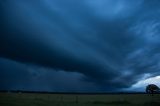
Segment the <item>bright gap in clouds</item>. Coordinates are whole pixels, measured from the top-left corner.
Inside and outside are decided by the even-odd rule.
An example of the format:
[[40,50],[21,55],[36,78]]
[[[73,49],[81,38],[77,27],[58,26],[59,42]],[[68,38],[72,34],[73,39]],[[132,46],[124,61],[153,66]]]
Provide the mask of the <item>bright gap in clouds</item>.
[[127,91],[140,91],[141,93],[141,91],[144,92],[145,92],[145,89],[148,84],[155,84],[160,87],[160,75],[158,76],[152,77],[145,79],[143,79],[134,84],[129,88],[128,87]]

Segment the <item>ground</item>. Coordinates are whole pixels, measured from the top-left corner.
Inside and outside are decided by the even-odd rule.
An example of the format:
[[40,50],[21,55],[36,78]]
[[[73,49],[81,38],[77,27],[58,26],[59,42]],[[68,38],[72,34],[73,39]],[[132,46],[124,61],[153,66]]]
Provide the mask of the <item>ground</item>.
[[0,106],[160,106],[160,94],[151,95],[145,94],[94,94],[90,95],[84,94],[49,94],[31,93],[13,93],[9,92],[7,93],[0,93]]

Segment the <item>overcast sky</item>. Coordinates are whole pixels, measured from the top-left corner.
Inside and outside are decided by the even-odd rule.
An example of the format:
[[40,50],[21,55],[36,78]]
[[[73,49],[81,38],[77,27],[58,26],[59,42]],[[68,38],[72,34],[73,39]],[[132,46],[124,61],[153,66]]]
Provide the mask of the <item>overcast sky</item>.
[[160,0],[0,0],[0,14],[1,12],[0,23],[0,90],[22,90],[43,91],[66,92],[110,92],[134,90],[143,91],[144,86],[149,83],[155,83],[160,85],[160,77],[159,79],[160,71]]

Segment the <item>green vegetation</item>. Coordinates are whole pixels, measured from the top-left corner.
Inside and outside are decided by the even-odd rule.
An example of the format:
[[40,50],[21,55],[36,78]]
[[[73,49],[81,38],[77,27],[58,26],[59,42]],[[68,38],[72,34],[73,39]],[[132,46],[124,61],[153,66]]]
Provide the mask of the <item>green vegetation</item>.
[[81,95],[63,94],[46,94],[28,93],[0,93],[0,106],[160,106],[160,94],[156,94],[153,96],[146,94],[116,94],[110,95],[112,94],[100,95]]

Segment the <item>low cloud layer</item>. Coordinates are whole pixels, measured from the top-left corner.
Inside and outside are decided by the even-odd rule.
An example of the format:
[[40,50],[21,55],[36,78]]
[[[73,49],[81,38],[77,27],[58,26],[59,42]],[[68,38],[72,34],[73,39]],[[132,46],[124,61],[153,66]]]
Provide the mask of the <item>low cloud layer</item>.
[[[13,0],[11,1],[8,0],[4,1],[0,1],[0,6],[2,10],[1,24],[0,45],[0,53],[1,61],[0,68],[2,68],[0,72],[2,74],[6,73],[1,79],[1,83],[5,86],[9,87],[11,83],[7,83],[9,73],[16,73],[14,77],[18,76],[22,77],[25,72],[26,78],[21,78],[25,80],[19,84],[27,83],[28,80],[33,81],[31,88],[35,89],[34,86],[35,83],[44,82],[45,87],[49,87],[47,89],[55,91],[60,88],[57,83],[66,88],[64,91],[74,90],[78,91],[91,89],[93,91],[116,91],[124,88],[128,88],[138,81],[147,74],[150,74],[150,77],[159,75],[159,45],[160,33],[159,8],[160,0],[135,0],[131,2],[127,0],[87,0],[77,1],[71,0],[67,1],[63,0],[45,0],[47,1],[39,0]],[[25,64],[37,73],[43,77],[52,78],[54,79],[44,79],[43,81],[35,82],[32,75],[30,75],[30,71],[21,66],[20,64]],[[16,67],[16,71],[11,68],[5,68],[2,64],[8,64],[9,61],[15,61],[19,63],[16,65],[12,63],[8,65]],[[81,87],[75,88],[70,87],[71,85],[75,85],[75,83],[80,83]],[[70,80],[75,80],[75,82],[65,83],[67,77],[70,77]],[[17,80],[12,83],[16,89]],[[40,88],[43,84],[39,85],[36,85],[36,89]],[[43,67],[43,69],[35,68],[35,66],[39,67]],[[52,89],[51,85],[57,88]],[[26,84],[24,88],[28,88]]]
[[79,73],[75,72],[66,72],[62,70],[55,70],[48,68],[33,66],[24,64],[14,61],[1,58],[0,61],[1,61],[0,64],[1,70],[2,70],[0,75],[1,79],[0,81],[1,85],[0,90],[20,90],[39,91],[47,91],[62,92],[60,91],[67,92],[93,92],[97,90],[98,92],[99,88],[92,82],[93,83],[84,81],[85,76]]

